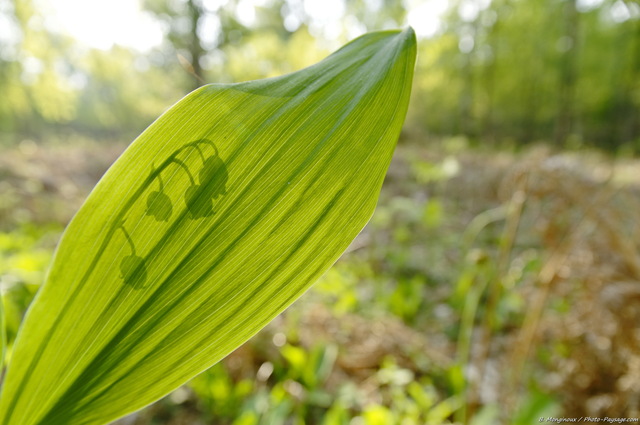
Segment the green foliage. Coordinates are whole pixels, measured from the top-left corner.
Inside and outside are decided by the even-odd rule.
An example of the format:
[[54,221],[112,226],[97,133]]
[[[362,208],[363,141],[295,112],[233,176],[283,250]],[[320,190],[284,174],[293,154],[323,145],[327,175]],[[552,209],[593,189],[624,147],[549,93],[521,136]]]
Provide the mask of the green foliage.
[[[60,229],[56,226],[45,226],[41,228],[36,228],[32,226],[25,226],[12,232],[0,233],[0,274],[2,286],[4,330],[7,344],[5,348],[12,346],[16,336],[24,314],[45,277],[45,271],[51,260],[53,244],[59,233]],[[9,348],[7,359],[10,359],[11,352]]]
[[[431,413],[453,423],[525,423],[540,416],[562,416],[579,408],[591,409],[592,394],[604,372],[621,386],[630,376],[624,370],[629,353],[613,349],[600,358],[603,348],[589,346],[577,329],[589,336],[601,322],[606,332],[611,329],[610,292],[620,285],[614,278],[629,273],[615,246],[591,251],[592,244],[610,243],[612,237],[632,234],[633,230],[604,234],[606,227],[576,220],[582,210],[565,206],[570,192],[556,192],[568,183],[572,194],[581,192],[573,174],[547,174],[547,168],[534,168],[529,188],[522,189],[516,176],[541,157],[538,149],[526,155],[468,149],[459,139],[446,141],[443,153],[419,142],[399,147],[382,192],[381,202],[369,224],[338,263],[328,271],[306,295],[241,348],[176,392],[128,420],[141,424],[186,422],[267,424],[271,421],[313,424],[363,422],[367,411],[396,419],[425,423],[426,413],[445,400],[441,413]],[[42,226],[54,203],[35,203],[19,196],[9,212],[34,220],[34,224],[5,231],[0,278],[7,311],[9,354],[16,329],[44,271],[60,227]],[[32,162],[15,155],[20,151],[25,158],[60,155],[62,160],[39,164],[38,171],[50,177],[60,164],[83,171],[71,174],[90,180],[86,163],[97,157],[108,163],[110,148],[95,142],[78,157],[78,148],[5,151],[12,165]],[[597,204],[597,212],[619,207],[610,225],[634,229],[637,197],[635,186],[637,161],[628,158],[614,163],[620,173],[615,197]],[[535,333],[528,318],[542,291],[540,279],[558,257],[557,239],[567,236],[575,240],[575,251],[555,276]],[[616,314],[630,326],[619,331],[633,330],[634,310],[635,286],[631,281],[624,299],[615,299]],[[594,277],[618,264],[615,276],[603,279],[605,303],[592,287]],[[609,157],[595,156],[597,162],[587,162],[584,154],[574,156],[586,162],[576,171],[598,170],[611,165]],[[526,360],[515,359],[525,335],[535,338]],[[634,397],[634,393],[613,385],[609,391],[624,403]],[[589,204],[593,202],[594,184],[590,178],[582,189]],[[47,187],[34,185],[38,199],[53,195]],[[433,225],[423,217],[429,209],[440,210]],[[579,397],[575,393],[587,376],[594,380]],[[635,341],[631,336],[615,334],[615,344]],[[589,266],[584,260],[599,258],[604,268]],[[0,174],[12,176],[6,161],[0,163]],[[148,193],[168,193],[155,184]],[[157,214],[145,218],[164,226]],[[547,163],[557,166],[560,157],[553,156]],[[549,196],[541,196],[541,190],[553,190]],[[580,371],[570,376],[572,363]],[[526,199],[523,211],[515,207]],[[620,408],[610,405],[611,416]]]
[[282,362],[262,364],[256,382],[245,380],[234,382],[221,364],[205,372],[189,384],[206,407],[205,411],[213,418],[234,423],[284,424],[289,423],[320,423],[324,425],[336,425],[347,424],[355,418],[363,420],[365,424],[392,423],[425,424],[445,424],[460,405],[458,398],[441,399],[433,383],[424,379],[416,380],[412,371],[400,367],[388,358],[371,378],[371,383],[385,399],[384,404],[370,402],[362,391],[347,383],[336,389],[327,380],[335,364],[336,346],[318,346],[308,351],[298,346],[286,345],[281,349]]
[[[620,190],[627,202],[620,212],[612,202],[596,203],[594,190],[610,160],[580,161],[578,168],[594,171],[584,196],[616,225],[588,220],[583,229],[574,222],[586,212],[560,203],[582,192],[561,190],[571,179],[553,177],[551,194],[520,188],[529,197],[519,231],[508,192],[513,179],[510,169],[527,170],[548,154],[537,150],[523,161],[494,147],[518,148],[529,142],[553,142],[574,148],[592,144],[627,154],[628,165],[618,164],[611,180],[617,184],[637,180],[632,157],[639,143],[640,8],[634,0],[577,1],[573,0],[453,0],[437,32],[420,42],[416,74],[397,167],[391,172],[371,224],[349,249],[349,253],[321,278],[308,295],[278,319],[272,344],[270,329],[241,349],[237,357],[216,365],[134,419],[137,423],[196,422],[234,424],[326,424],[447,421],[476,425],[536,422],[538,417],[559,415],[559,399],[563,410],[620,415],[637,395],[632,384],[637,358],[628,349],[637,318],[631,305],[636,293],[615,302],[615,313],[600,299],[615,293],[622,280],[634,281],[635,247],[615,236],[636,234],[628,213],[637,210],[634,191]],[[0,145],[19,141],[20,151],[33,150],[35,140],[45,156],[47,143],[77,139],[128,140],[186,92],[208,81],[231,82],[278,76],[314,63],[348,34],[399,25],[420,16],[421,2],[345,0],[342,18],[329,21],[316,18],[312,9],[290,0],[262,1],[251,24],[240,17],[245,1],[147,0],[144,5],[165,28],[165,44],[145,53],[117,45],[108,52],[87,48],[42,24],[49,18],[36,2],[9,0],[0,5],[0,21],[4,27],[0,48]],[[85,172],[118,149],[92,143],[85,157],[61,149],[59,170],[86,165],[68,184],[35,155],[23,166],[14,153],[0,156],[0,288],[4,301],[8,364],[20,322],[43,277],[59,232],[101,171]],[[228,195],[219,195],[214,204],[198,203],[199,194],[209,192],[198,167],[191,167],[195,183],[178,197],[155,183],[140,202],[147,221],[167,226],[190,204],[194,221],[216,220],[215,207]],[[132,230],[132,248],[121,229],[116,234],[125,249],[112,271],[137,294],[148,289],[151,270]],[[538,284],[540,276],[549,275],[549,263],[567,250],[562,234],[579,238],[547,288]],[[538,322],[529,318],[537,300],[548,291],[548,298]],[[326,349],[322,338],[304,339],[321,324],[330,329]],[[348,356],[362,350],[366,367],[352,369]],[[520,352],[528,335],[532,342],[528,356]],[[434,360],[430,348],[443,354],[450,362]],[[599,276],[608,271],[605,290],[597,286]],[[2,171],[7,162],[21,173]],[[542,181],[536,173],[530,182],[535,187]],[[364,351],[358,343],[358,335],[367,340]],[[316,314],[321,305],[331,317]],[[603,375],[611,385],[601,386]]]
[[[231,85],[209,85],[195,91],[165,113],[137,139],[105,175],[65,231],[46,282],[31,307],[18,336],[0,400],[0,424],[102,424],[147,405],[208,368],[243,343],[300,296],[340,256],[370,218],[406,113],[415,58],[415,37],[412,30],[370,33],[353,41],[317,65],[283,77]],[[303,361],[303,354],[290,347],[287,358],[297,379],[309,388],[319,384],[336,355],[326,348]],[[276,386],[269,395],[277,407],[267,413],[268,423],[282,423],[293,405],[285,396],[286,388]]]
[[[611,150],[637,151],[640,134],[640,52],[640,8],[635,0],[584,2],[576,0],[499,0],[479,2],[452,0],[437,30],[421,43],[407,129],[412,133],[442,136],[463,135],[474,142],[480,140],[502,146],[547,141],[572,148],[590,144]],[[279,0],[253,8],[253,19],[245,20],[246,1],[211,2],[200,0],[145,0],[144,7],[165,29],[165,43],[149,52],[140,53],[118,45],[108,52],[78,48],[70,38],[46,29],[44,12],[29,1],[10,1],[0,13],[13,36],[0,44],[0,88],[4,96],[0,100],[0,137],[10,142],[25,136],[45,139],[43,132],[80,132],[98,136],[127,137],[140,131],[167,104],[208,81],[239,81],[269,77],[292,71],[316,62],[326,49],[349,34],[407,24],[424,10],[419,2],[344,0],[341,18],[329,23],[295,1]]]

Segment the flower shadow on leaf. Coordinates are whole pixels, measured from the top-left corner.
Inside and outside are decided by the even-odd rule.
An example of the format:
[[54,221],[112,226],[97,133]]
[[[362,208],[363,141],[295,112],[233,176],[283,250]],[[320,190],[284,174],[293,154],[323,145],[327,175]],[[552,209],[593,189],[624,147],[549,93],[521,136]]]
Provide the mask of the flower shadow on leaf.
[[125,228],[123,221],[119,227],[123,232],[133,254],[124,257],[120,263],[120,267],[121,277],[125,283],[137,289],[141,289],[146,286],[147,278],[146,260],[136,254],[135,246],[131,237]]
[[132,286],[136,289],[144,288],[147,278],[146,262],[143,258],[136,255],[130,255],[123,258],[120,264],[121,277],[125,283]]
[[146,215],[154,217],[156,221],[161,222],[167,222],[171,216],[173,211],[173,206],[171,201],[169,197],[164,193],[160,191],[153,191],[147,199],[147,206]]
[[191,217],[193,219],[197,219],[212,216],[214,213],[212,204],[212,200],[208,193],[206,185],[192,185],[187,190],[185,194],[185,201]]
[[213,210],[213,200],[218,199],[221,195],[225,195],[227,192],[226,186],[228,181],[228,172],[226,164],[218,154],[218,150],[212,142],[206,139],[202,139],[193,143],[198,143],[207,144],[213,147],[215,151],[215,154],[205,159],[203,155],[203,166],[198,173],[198,178],[199,184],[193,184],[186,190],[185,197],[185,201],[190,213],[191,219],[197,219],[211,216],[215,213]]

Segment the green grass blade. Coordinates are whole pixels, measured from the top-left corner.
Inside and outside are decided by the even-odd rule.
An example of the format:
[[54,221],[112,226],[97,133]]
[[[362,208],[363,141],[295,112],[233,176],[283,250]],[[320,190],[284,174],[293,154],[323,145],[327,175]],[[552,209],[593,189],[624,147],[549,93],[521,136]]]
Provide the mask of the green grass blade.
[[107,172],[64,232],[47,280],[29,310],[17,339],[0,400],[0,425],[103,424],[153,402],[220,360],[258,331],[296,299],[337,260],[371,216],[407,110],[415,59],[415,37],[412,30],[371,33],[356,39],[316,65],[283,77],[238,84],[205,86],[184,98],[152,124]]

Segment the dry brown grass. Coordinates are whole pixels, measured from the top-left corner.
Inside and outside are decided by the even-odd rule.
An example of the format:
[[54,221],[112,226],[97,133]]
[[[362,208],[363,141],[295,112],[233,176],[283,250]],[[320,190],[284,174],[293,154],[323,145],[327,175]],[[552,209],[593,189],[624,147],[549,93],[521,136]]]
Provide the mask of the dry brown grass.
[[[471,159],[469,164],[462,167],[468,175],[461,178],[485,188],[484,195],[476,202],[485,208],[502,204],[517,217],[505,217],[504,234],[513,233],[513,243],[506,251],[507,263],[517,261],[522,252],[534,248],[544,260],[535,276],[510,289],[519,292],[525,301],[521,326],[498,333],[480,328],[478,333],[491,333],[488,346],[476,349],[486,354],[474,357],[477,367],[484,370],[482,364],[500,364],[499,373],[493,375],[494,400],[487,400],[475,393],[476,401],[494,401],[508,407],[506,416],[513,414],[521,404],[519,396],[533,377],[547,392],[556,394],[562,402],[563,414],[568,417],[640,417],[640,256],[638,250],[640,239],[640,163],[631,160],[614,162],[604,157],[566,154],[554,155],[547,149],[539,149],[508,165],[488,163],[493,169],[488,178],[472,174],[477,168],[479,158]],[[487,203],[486,187],[496,187],[496,204]],[[476,376],[474,385],[478,392],[486,384],[487,376]],[[498,281],[505,281],[508,265],[499,267]],[[476,189],[462,191],[473,200]],[[497,262],[501,261],[499,252],[495,257]]]

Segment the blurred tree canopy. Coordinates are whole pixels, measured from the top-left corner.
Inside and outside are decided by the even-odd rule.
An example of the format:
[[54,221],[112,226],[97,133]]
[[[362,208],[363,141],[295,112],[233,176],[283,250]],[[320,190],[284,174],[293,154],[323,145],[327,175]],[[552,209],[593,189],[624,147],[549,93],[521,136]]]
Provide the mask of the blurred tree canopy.
[[[403,26],[410,22],[417,26],[429,17],[415,12],[432,0],[208,0],[144,0],[143,7],[164,28],[164,43],[144,53],[118,44],[107,50],[92,49],[67,35],[50,30],[37,0],[4,0],[0,4],[0,143],[7,144],[27,138],[42,141],[78,134],[97,139],[131,139],[183,94],[207,82],[229,82],[273,76],[299,69],[318,60],[345,41],[365,31]],[[478,142],[520,144],[544,140],[559,146],[591,145],[611,150],[622,148],[640,149],[640,4],[635,0],[451,0],[437,30],[421,38],[412,102],[406,132],[417,137],[461,135]]]

